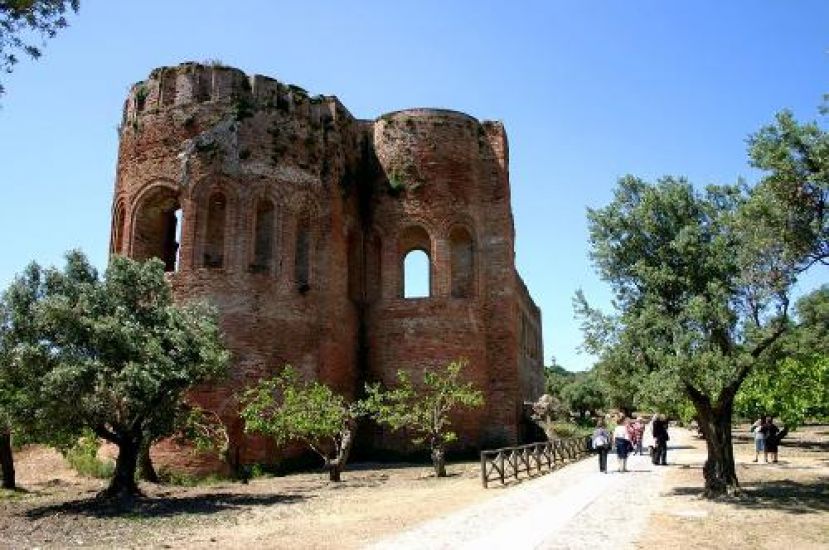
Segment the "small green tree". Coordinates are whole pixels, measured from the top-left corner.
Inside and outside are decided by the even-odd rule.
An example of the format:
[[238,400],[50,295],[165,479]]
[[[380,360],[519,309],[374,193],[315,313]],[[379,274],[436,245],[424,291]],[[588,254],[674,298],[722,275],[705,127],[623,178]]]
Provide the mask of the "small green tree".
[[42,270],[34,263],[22,277],[18,277],[6,293],[7,306],[13,311],[10,324],[17,337],[3,379],[10,383],[18,398],[11,417],[44,442],[60,446],[72,445],[86,427],[119,448],[114,475],[102,496],[124,496],[138,493],[135,477],[138,454],[145,436],[157,426],[173,425],[163,419],[176,417],[188,388],[224,374],[228,355],[221,342],[215,312],[199,304],[180,306],[173,303],[171,290],[160,261],[138,262],[120,257],[113,258],[102,280],[80,252],[70,252],[64,270]]
[[418,445],[428,441],[435,472],[438,477],[446,477],[445,463],[446,445],[458,438],[451,428],[450,413],[458,407],[481,407],[484,401],[482,392],[476,389],[471,382],[464,383],[461,378],[461,374],[467,363],[464,359],[450,363],[445,369],[433,371],[427,369],[423,374],[422,383],[415,386],[408,375],[402,371],[398,371],[396,387],[385,389],[379,384],[366,385],[365,411],[378,422],[387,425],[396,430],[406,428],[413,436],[413,442]]
[[357,404],[347,403],[344,397],[333,392],[327,385],[314,381],[303,381],[292,366],[286,366],[277,377],[260,381],[256,386],[245,391],[241,400],[243,407],[240,414],[245,424],[245,432],[261,434],[272,438],[279,444],[295,441],[301,442],[321,457],[332,481],[339,482],[351,449],[359,408]]

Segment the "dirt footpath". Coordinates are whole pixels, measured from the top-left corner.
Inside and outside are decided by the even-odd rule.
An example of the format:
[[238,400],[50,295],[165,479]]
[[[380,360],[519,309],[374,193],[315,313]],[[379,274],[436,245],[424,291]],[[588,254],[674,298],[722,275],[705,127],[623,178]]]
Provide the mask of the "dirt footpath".
[[[591,457],[550,474],[505,490],[502,495],[483,503],[464,509],[447,517],[434,520],[396,536],[387,538],[370,547],[375,550],[454,549],[590,549],[606,547],[627,548],[632,546],[644,528],[654,499],[658,494],[669,467],[652,465],[648,456],[631,456],[628,460],[628,473],[616,472],[617,463],[615,455],[609,455],[607,474],[599,472],[596,457]],[[673,437],[685,438],[685,431]]]

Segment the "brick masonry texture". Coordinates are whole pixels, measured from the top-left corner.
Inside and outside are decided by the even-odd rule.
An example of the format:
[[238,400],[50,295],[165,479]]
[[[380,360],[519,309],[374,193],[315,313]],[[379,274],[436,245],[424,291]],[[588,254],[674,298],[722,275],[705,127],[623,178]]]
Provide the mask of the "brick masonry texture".
[[[435,109],[412,109],[386,114],[375,120],[356,120],[335,96],[310,96],[301,88],[227,67],[188,63],[153,70],[148,79],[133,85],[124,106],[112,214],[111,253],[142,259],[157,256],[165,261],[177,300],[206,299],[218,308],[232,363],[228,380],[192,391],[191,400],[220,414],[231,430],[231,453],[244,463],[274,463],[297,452],[296,448],[279,449],[265,439],[244,435],[238,415],[238,391],[288,364],[353,399],[366,381],[392,382],[398,369],[415,374],[462,357],[470,361],[466,374],[486,394],[484,408],[460,412],[452,419],[458,433],[457,451],[518,442],[530,433],[522,413],[524,401],[534,400],[543,392],[541,314],[515,268],[507,141],[502,123],[478,120],[458,112]],[[218,468],[216,460],[163,441],[152,450],[159,467],[195,472]],[[403,298],[404,257],[415,249],[429,257],[429,297]],[[403,436],[369,426],[359,438],[357,453],[411,452]]]

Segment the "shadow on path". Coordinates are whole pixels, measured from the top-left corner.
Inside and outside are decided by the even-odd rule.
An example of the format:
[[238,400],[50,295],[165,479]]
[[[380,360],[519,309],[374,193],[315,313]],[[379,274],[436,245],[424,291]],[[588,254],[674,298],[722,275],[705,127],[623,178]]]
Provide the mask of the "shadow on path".
[[263,495],[222,493],[215,493],[178,497],[138,497],[117,501],[94,498],[81,499],[59,504],[33,508],[24,514],[31,519],[39,519],[47,516],[59,514],[78,515],[101,518],[107,518],[124,516],[132,518],[155,518],[170,517],[183,514],[212,514],[239,507],[252,506],[264,506],[293,503],[307,498],[296,495],[270,494]]

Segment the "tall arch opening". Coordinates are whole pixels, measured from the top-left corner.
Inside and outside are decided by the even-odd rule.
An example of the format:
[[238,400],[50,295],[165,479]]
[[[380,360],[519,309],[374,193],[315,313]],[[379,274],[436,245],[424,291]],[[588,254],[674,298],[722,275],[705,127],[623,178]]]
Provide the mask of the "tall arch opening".
[[179,249],[181,237],[181,229],[183,216],[178,193],[168,187],[159,187],[149,193],[141,200],[136,209],[133,234],[132,251],[132,257],[137,260],[144,260],[155,257],[163,261],[167,272],[177,271],[179,264]]
[[251,272],[264,272],[273,270],[274,248],[275,220],[275,208],[273,202],[268,199],[260,199],[256,205],[254,225],[254,235],[253,260],[251,266]]
[[474,292],[475,270],[474,245],[472,237],[467,229],[461,226],[455,226],[450,233],[451,265],[451,297],[456,298],[467,298],[473,296]]
[[431,249],[431,240],[425,229],[415,226],[407,229],[400,235],[401,274],[400,296],[404,298],[422,298],[431,296],[431,282],[432,278],[430,253]]
[[123,204],[119,202],[117,205],[113,214],[112,227],[111,254],[121,255],[124,254],[124,242],[125,220],[125,209]]
[[306,216],[302,216],[297,226],[295,252],[295,261],[294,268],[295,282],[298,290],[302,293],[307,292],[310,288],[310,225]]
[[209,268],[220,268],[224,266],[224,254],[227,201],[225,195],[219,191],[215,191],[208,197],[207,212],[207,223],[203,247],[203,266]]

